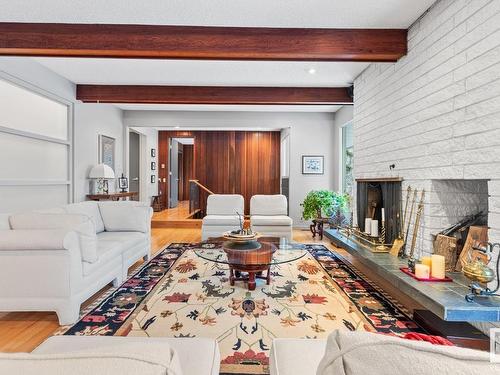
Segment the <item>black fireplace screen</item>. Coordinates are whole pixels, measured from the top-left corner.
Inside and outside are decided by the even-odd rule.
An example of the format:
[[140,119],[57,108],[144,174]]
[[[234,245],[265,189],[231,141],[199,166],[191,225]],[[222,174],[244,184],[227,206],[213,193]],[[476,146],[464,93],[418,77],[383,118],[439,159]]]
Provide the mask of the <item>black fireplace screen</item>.
[[[357,181],[357,219],[358,225],[363,232],[367,229],[364,226],[366,217],[371,217],[379,221],[379,228],[381,225],[381,209],[384,208],[385,213],[386,243],[392,243],[397,237],[399,232],[399,228],[398,212],[400,212],[401,202],[401,181]],[[371,215],[369,215],[371,206],[372,211]]]

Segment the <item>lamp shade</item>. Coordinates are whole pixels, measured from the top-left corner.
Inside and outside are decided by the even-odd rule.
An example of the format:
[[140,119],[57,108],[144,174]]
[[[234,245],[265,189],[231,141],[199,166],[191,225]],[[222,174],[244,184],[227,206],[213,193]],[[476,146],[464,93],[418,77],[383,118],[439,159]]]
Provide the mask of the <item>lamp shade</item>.
[[89,174],[89,178],[104,179],[113,179],[116,177],[112,168],[105,164],[98,164],[92,168]]

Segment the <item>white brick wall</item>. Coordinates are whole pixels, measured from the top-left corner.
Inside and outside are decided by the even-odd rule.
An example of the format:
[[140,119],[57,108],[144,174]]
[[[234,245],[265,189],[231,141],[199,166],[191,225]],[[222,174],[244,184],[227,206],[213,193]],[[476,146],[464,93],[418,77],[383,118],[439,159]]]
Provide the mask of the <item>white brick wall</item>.
[[[430,191],[425,209],[419,247],[424,251],[431,251],[431,232],[446,226],[435,203],[437,192],[435,180],[462,179],[489,179],[489,236],[491,241],[500,243],[500,0],[440,0],[409,29],[408,54],[394,64],[372,64],[355,80],[354,111],[354,170],[356,178],[400,176],[404,178],[403,189],[409,184]],[[388,166],[396,163],[396,169],[391,173]]]

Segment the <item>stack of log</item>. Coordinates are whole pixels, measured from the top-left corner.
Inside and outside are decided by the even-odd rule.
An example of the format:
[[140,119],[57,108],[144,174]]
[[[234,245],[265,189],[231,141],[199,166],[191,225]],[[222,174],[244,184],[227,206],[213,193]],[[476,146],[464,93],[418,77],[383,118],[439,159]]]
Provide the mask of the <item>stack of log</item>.
[[434,245],[434,254],[443,255],[445,258],[445,266],[447,272],[461,271],[462,267],[470,260],[476,257],[483,258],[484,254],[473,249],[474,244],[478,242],[487,242],[488,228],[484,224],[486,221],[486,216],[482,211],[476,214],[468,216],[459,222],[442,231],[435,236]]

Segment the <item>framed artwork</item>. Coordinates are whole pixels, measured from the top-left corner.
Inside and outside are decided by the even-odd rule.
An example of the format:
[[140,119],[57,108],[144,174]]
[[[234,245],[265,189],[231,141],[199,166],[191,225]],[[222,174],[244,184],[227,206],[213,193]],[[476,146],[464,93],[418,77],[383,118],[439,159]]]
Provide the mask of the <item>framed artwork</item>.
[[324,173],[324,156],[304,155],[302,157],[302,174],[317,175],[325,174]]
[[151,175],[151,183],[155,183],[156,181],[156,176],[155,175]]
[[126,192],[126,191],[128,188],[128,178],[124,176],[123,172],[121,176],[118,180],[118,185],[121,190],[121,192]]
[[99,164],[103,163],[107,165],[113,169],[114,172],[115,168],[115,139],[104,135],[99,135],[98,143],[98,147],[99,151],[98,160]]
[[151,170],[156,170],[156,162],[152,161],[154,162],[151,162]]
[[156,149],[152,148],[151,151],[151,157],[156,157]]

